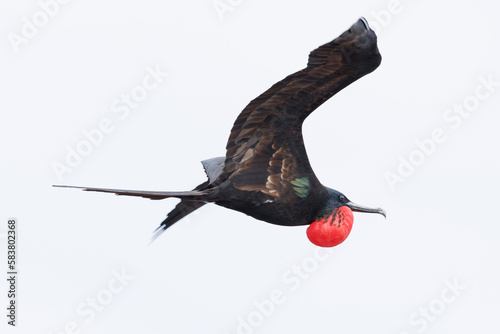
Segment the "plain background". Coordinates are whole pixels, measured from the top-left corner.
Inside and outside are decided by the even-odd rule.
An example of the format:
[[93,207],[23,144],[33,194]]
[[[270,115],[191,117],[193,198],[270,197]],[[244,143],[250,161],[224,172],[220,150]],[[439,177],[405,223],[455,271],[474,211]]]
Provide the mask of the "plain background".
[[[9,33],[20,34],[24,17],[30,19],[42,9],[37,1],[2,1],[0,15],[1,56],[0,195],[1,269],[6,267],[5,232],[9,216],[19,219],[19,244],[18,327],[7,326],[4,306],[0,328],[19,333],[311,333],[491,333],[499,331],[500,291],[500,221],[498,217],[500,86],[455,127],[442,118],[455,104],[471,103],[483,77],[500,82],[498,5],[490,0],[462,1],[292,1],[222,0],[233,9],[218,15],[212,0],[176,1],[68,1],[17,53],[9,41]],[[379,68],[333,97],[310,116],[304,126],[305,143],[312,166],[321,182],[343,192],[355,203],[386,208],[388,216],[357,214],[351,236],[327,256],[306,240],[305,227],[289,228],[270,225],[210,204],[175,226],[148,247],[149,236],[177,200],[154,201],[50,187],[54,184],[157,190],[188,190],[205,179],[200,160],[225,154],[225,144],[234,119],[247,103],[283,77],[306,66],[308,53],[346,30],[362,15],[376,29],[383,61]],[[84,132],[97,128],[103,119],[111,119],[113,128],[78,165],[59,179],[53,169],[54,162],[64,163],[67,153],[85,139]],[[142,83],[149,67],[170,73],[126,118],[112,111],[113,103]],[[391,188],[385,177],[388,172],[397,173],[402,158],[419,157],[417,142],[428,139],[437,127],[447,136],[403,181]],[[77,312],[93,298],[102,300],[94,319]],[[274,293],[282,293],[282,302],[259,313],[257,305]],[[110,292],[109,284],[119,287],[112,274],[123,271],[131,278],[119,292]],[[7,281],[0,279],[0,305],[6,305]],[[454,294],[447,284],[461,286]],[[254,323],[244,328],[241,321]]]

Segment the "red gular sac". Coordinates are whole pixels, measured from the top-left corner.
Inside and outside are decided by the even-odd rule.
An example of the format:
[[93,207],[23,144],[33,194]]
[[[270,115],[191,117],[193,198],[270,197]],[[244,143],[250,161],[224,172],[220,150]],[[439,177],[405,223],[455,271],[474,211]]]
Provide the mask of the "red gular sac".
[[340,208],[335,208],[331,214],[315,221],[309,226],[306,233],[310,241],[314,244],[321,247],[333,247],[338,245],[344,241],[348,236],[352,228],[353,222],[353,213],[351,209],[346,206],[341,206]]

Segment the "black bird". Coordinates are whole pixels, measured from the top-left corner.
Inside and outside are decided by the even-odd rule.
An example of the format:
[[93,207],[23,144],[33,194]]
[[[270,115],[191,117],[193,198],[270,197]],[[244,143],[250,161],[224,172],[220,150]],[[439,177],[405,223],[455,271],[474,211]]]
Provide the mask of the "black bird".
[[353,82],[376,69],[382,60],[377,47],[377,37],[362,17],[346,31],[334,40],[312,51],[306,68],[284,78],[248,104],[235,121],[228,140],[225,157],[219,157],[201,161],[209,179],[191,191],[181,192],[142,191],[81,187],[71,187],[91,191],[114,193],[118,195],[137,196],[158,200],[173,197],[181,198],[181,202],[171,211],[155,232],[153,240],[169,227],[187,215],[209,202],[238,211],[269,223],[286,226],[310,225],[307,231],[308,238],[316,245],[327,247],[335,246],[345,240],[351,230],[353,219],[352,211],[386,214],[384,210],[379,208],[374,209],[354,204],[340,192],[322,185],[315,175],[308,160],[302,137],[302,125],[307,116],[332,96]]

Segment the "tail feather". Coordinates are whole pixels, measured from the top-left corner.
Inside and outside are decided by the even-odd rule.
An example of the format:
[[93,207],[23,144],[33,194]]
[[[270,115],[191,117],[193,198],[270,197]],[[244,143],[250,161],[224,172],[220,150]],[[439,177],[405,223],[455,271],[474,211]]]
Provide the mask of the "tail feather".
[[157,238],[168,228],[183,218],[201,207],[206,204],[206,202],[183,200],[181,200],[172,211],[169,212],[166,219],[156,228],[152,235],[150,243],[152,243]]
[[[168,213],[166,218],[154,231],[150,241],[150,245],[154,241],[168,228],[183,218],[201,207],[206,204],[206,202],[198,201],[194,201],[183,199],[180,200],[182,201],[178,203],[175,208]],[[195,191],[200,191],[207,188],[209,185],[208,181],[199,185],[192,190]]]
[[193,201],[202,201],[206,200],[207,194],[201,191],[197,191],[195,190],[191,191],[177,192],[153,191],[140,191],[132,190],[114,189],[102,188],[82,187],[74,186],[58,185],[54,185],[54,187],[83,189],[81,190],[86,191],[91,191],[109,193],[113,193],[117,195],[135,196],[157,200],[174,197],[181,198],[189,199]]
[[166,218],[154,232],[150,242],[151,243],[163,233],[166,229],[186,216],[204,205],[208,202],[208,193],[203,191],[210,185],[208,181],[199,185],[191,191],[177,192],[149,191],[124,190],[103,188],[81,187],[76,186],[54,185],[54,187],[83,189],[85,191],[93,191],[98,192],[113,193],[117,195],[136,196],[157,200],[174,197],[180,198],[181,202],[177,204],[175,208],[167,214]]

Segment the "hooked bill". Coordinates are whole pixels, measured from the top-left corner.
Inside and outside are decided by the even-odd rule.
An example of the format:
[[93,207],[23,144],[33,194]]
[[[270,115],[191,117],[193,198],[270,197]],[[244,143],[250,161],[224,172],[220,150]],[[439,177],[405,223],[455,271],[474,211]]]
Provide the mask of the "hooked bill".
[[344,241],[348,236],[352,228],[353,222],[353,213],[351,209],[346,206],[342,206],[337,208],[329,215],[321,219],[314,221],[307,229],[307,236],[312,243],[321,247],[333,247],[338,245]]

